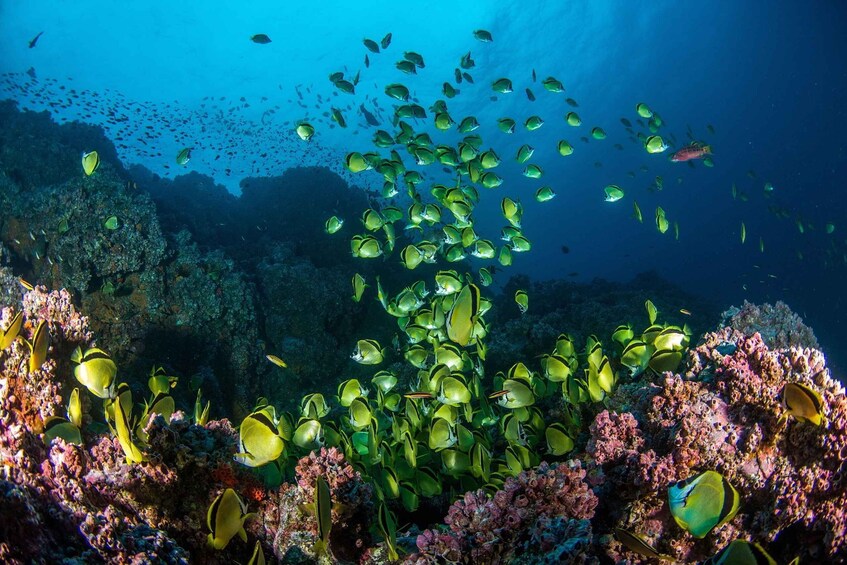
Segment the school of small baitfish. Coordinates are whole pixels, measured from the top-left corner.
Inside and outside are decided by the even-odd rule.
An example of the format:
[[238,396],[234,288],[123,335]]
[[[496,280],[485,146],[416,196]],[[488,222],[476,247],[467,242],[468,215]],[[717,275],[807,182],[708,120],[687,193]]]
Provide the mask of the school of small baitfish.
[[[606,346],[593,334],[581,348],[564,332],[534,370],[519,362],[485,382],[484,366],[488,328],[484,318],[492,303],[479,290],[493,282],[491,269],[482,267],[474,274],[447,269],[437,271],[430,290],[423,279],[393,294],[387,292],[377,275],[371,285],[358,272],[352,276],[353,301],[361,301],[370,285],[375,287],[375,298],[396,322],[399,331],[389,349],[372,339],[359,339],[350,357],[361,365],[378,366],[390,355],[400,355],[418,371],[414,382],[402,384],[389,370],[375,371],[368,387],[356,378],[341,382],[332,400],[317,392],[303,397],[298,415],[279,413],[263,398],[240,425],[238,462],[258,469],[270,485],[287,477],[299,457],[322,446],[338,446],[351,464],[373,483],[379,501],[376,528],[385,541],[390,559],[397,559],[395,515],[389,504],[416,511],[422,498],[483,488],[491,492],[501,488],[506,478],[538,465],[542,459],[561,458],[570,452],[583,425],[581,406],[603,401],[621,378],[633,378],[645,371],[660,373],[677,369],[691,336],[688,328],[658,323],[658,310],[646,300],[647,325],[639,330],[626,323],[616,328]],[[386,205],[365,210],[360,219],[365,232],[351,236],[351,254],[369,260],[393,254],[399,236],[410,241],[397,253],[403,265],[411,271],[423,263],[457,263],[469,255],[510,266],[512,253],[529,252],[531,244],[521,231],[522,205],[505,195],[500,206],[505,221],[499,246],[475,233],[472,213],[480,198],[478,186],[493,190],[504,182],[493,170],[501,160],[473,131],[480,126],[474,117],[463,117],[456,128],[465,135],[456,146],[435,144],[427,133],[418,133],[405,119],[427,119],[427,110],[411,101],[408,89],[398,82],[385,86],[385,94],[401,103],[395,107],[394,134],[379,129],[372,140],[379,151],[348,153],[344,164],[353,174],[373,169],[383,176]],[[154,366],[149,379],[151,398],[137,411],[127,383],[116,383],[117,367],[107,353],[95,347],[73,352],[76,380],[104,402],[104,418],[132,464],[146,461],[144,424],[154,411],[168,420],[176,408],[169,392],[178,380]],[[668,487],[669,510],[680,527],[699,539],[733,518],[741,507],[741,494],[718,472],[705,470]],[[209,544],[222,550],[236,534],[246,541],[243,522],[250,517],[246,504],[229,488],[216,498],[208,510]],[[787,383],[782,393],[783,420],[790,416],[808,425],[823,426],[825,407],[818,392],[801,383]],[[44,438],[82,443],[79,389],[73,390],[65,417],[53,416],[44,423]],[[315,553],[327,553],[332,521],[331,492],[324,479],[317,479],[314,504],[308,505],[319,525]],[[737,539],[711,559],[714,564],[774,563],[762,546]],[[658,135],[663,119],[642,102],[635,107],[651,134],[635,133],[629,120],[620,120],[650,154],[663,152],[671,145]],[[433,184],[429,203],[417,189],[425,182],[421,172],[407,168],[398,146],[403,148],[418,167],[438,163],[456,174],[454,185]],[[618,528],[613,534],[626,548],[647,557],[666,559],[638,533]],[[33,332],[29,370],[38,370],[48,353],[49,335],[43,320]],[[676,152],[671,160],[701,159],[710,166],[711,147],[694,141]],[[438,130],[447,130],[457,124],[443,99],[428,108]],[[547,424],[537,402],[561,397],[565,413],[562,421]],[[528,162],[535,149],[523,144],[516,156],[529,178],[540,178],[544,171]],[[19,338],[23,321],[20,312],[0,335],[0,350]],[[423,56],[407,51],[395,67],[408,74],[424,68]],[[472,81],[473,58],[467,53],[454,73],[455,82]],[[360,73],[349,79],[335,72],[329,78],[341,92],[353,92]],[[208,420],[209,403],[204,404],[198,387],[193,420],[201,426]],[[95,150],[82,155],[83,174],[93,175],[100,161]],[[371,55],[387,50],[392,39],[389,33],[381,41],[363,40]],[[315,128],[306,121],[296,124],[295,133],[305,142],[315,136]],[[325,222],[326,234],[339,234],[346,222],[334,215]],[[557,95],[565,87],[552,76],[540,81],[544,90]],[[513,297],[521,314],[530,308],[528,293],[520,288]],[[605,186],[605,201],[616,202],[625,196],[619,185]],[[657,231],[665,233],[671,225],[660,206],[655,210]],[[498,94],[513,92],[512,81],[502,77],[491,85]],[[411,203],[405,210],[392,203],[403,184]],[[513,134],[517,121],[504,117],[497,122],[502,133]],[[547,202],[556,195],[547,185],[536,192],[536,201]],[[572,155],[574,146],[562,139],[556,147],[562,156]],[[542,126],[542,119],[533,115],[524,122],[529,132]],[[187,164],[193,148],[186,147],[176,156],[179,164]],[[459,94],[459,88],[444,82],[443,93],[447,99]],[[473,35],[482,42],[493,41],[490,32],[478,29]],[[583,122],[572,110],[564,118],[574,128]],[[250,563],[265,562],[257,541]],[[267,359],[282,370],[288,367],[280,357],[268,354]],[[595,126],[591,137],[604,140],[606,133]],[[333,108],[333,119],[343,127],[343,116]],[[270,43],[268,36],[253,36],[253,42]],[[633,202],[636,220],[643,220],[638,204]],[[742,223],[741,240],[746,242],[746,228]],[[733,197],[743,198],[733,186]]]

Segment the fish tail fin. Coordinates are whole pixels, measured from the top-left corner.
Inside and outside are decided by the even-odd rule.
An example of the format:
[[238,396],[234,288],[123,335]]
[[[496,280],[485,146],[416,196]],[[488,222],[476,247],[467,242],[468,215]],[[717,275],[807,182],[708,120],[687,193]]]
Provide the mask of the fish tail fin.
[[709,155],[713,154],[712,150],[711,145],[706,145],[703,149],[704,153]]
[[325,541],[319,538],[315,543],[313,547],[313,551],[316,556],[323,555],[327,553],[327,545]]

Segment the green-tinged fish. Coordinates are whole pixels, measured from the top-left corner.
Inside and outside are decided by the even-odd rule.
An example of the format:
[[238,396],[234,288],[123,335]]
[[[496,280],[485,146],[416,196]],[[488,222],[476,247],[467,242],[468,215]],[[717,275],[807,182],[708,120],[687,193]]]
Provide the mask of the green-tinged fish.
[[344,220],[336,216],[332,216],[325,222],[325,229],[326,233],[330,234],[334,234],[338,232],[343,226]]
[[178,165],[185,166],[190,161],[191,157],[191,152],[194,148],[188,147],[182,149],[177,153],[176,158],[176,162]]
[[382,39],[381,38],[380,45],[383,50],[388,48],[391,42],[392,38],[392,33],[388,32]]
[[538,202],[546,202],[554,198],[556,194],[553,189],[549,186],[543,186],[536,191],[535,197]]
[[450,98],[454,98],[460,91],[447,82],[443,82],[442,91],[445,97]]
[[261,33],[259,34],[252,35],[250,39],[255,43],[260,44],[266,44],[271,43],[271,38],[265,34]]
[[574,107],[579,107],[579,105],[577,101],[572,98],[566,98],[566,102],[569,106]]
[[368,208],[363,212],[362,223],[366,230],[371,231],[376,231],[381,229],[386,222],[380,213],[374,209]]
[[207,511],[207,525],[210,531],[207,539],[210,546],[217,550],[221,550],[225,548],[233,537],[237,535],[246,543],[247,537],[244,527],[244,522],[255,514],[248,514],[246,505],[232,488],[228,488],[214,500]]
[[636,201],[633,201],[633,206],[634,210],[633,212],[633,216],[639,223],[643,223],[643,216],[641,210]]
[[513,226],[517,228],[521,227],[522,208],[520,203],[508,197],[504,197],[501,202],[501,211],[505,219]]
[[606,134],[604,130],[602,128],[598,127],[594,127],[591,132],[593,137],[598,140],[601,140],[606,138]]
[[473,34],[476,39],[483,42],[489,42],[493,41],[492,35],[489,31],[482,29],[474,30]]
[[288,366],[286,362],[282,359],[276,355],[272,354],[267,354],[266,359],[275,365],[281,368],[287,368]]
[[496,256],[496,251],[493,244],[489,240],[479,239],[473,243],[474,247],[470,254],[481,259],[492,259]]
[[417,68],[415,64],[411,61],[407,60],[400,60],[395,63],[395,67],[402,72],[408,74],[417,74]]
[[494,152],[493,148],[483,152],[479,157],[481,165],[483,169],[490,169],[499,166],[501,161],[498,155]]
[[551,76],[546,78],[542,80],[542,84],[545,89],[550,92],[557,93],[564,92],[565,89],[562,82]]
[[67,410],[68,420],[78,428],[82,428],[82,408],[78,388],[74,388],[70,396]]
[[573,450],[575,443],[568,433],[565,427],[562,423],[557,422],[548,426],[545,430],[545,437],[549,454],[557,457],[563,455]]
[[648,299],[645,302],[645,308],[647,312],[648,318],[648,323],[652,326],[656,321],[658,315],[658,311],[656,307],[652,301]]
[[357,342],[356,350],[351,354],[351,358],[358,363],[365,365],[377,365],[383,361],[383,351],[380,345],[376,340],[370,339],[362,339]]
[[253,552],[250,559],[246,565],[265,565],[266,563],[261,543],[258,539],[255,544]]
[[0,331],[0,351],[4,350],[12,345],[19,336],[23,325],[23,316],[21,310],[14,315],[14,316],[6,329]]
[[301,122],[296,126],[295,131],[298,136],[304,141],[308,142],[312,138],[315,133],[315,128],[310,124],[306,122]]
[[534,131],[540,128],[544,124],[544,120],[540,116],[534,115],[528,118],[525,122],[525,128],[529,131]]
[[316,555],[325,555],[328,551],[329,538],[332,526],[332,504],[330,488],[325,478],[321,476],[316,479],[314,505],[316,521],[318,526],[317,530],[318,536],[313,549]]
[[664,141],[661,136],[656,135],[652,135],[647,137],[644,143],[645,148],[648,153],[654,154],[663,152],[668,149],[668,145]]
[[497,187],[501,185],[503,181],[501,177],[493,172],[486,172],[481,175],[480,180],[481,184],[486,188],[492,189]]
[[733,518],[740,508],[740,496],[737,490],[720,474],[712,470],[708,470],[671,485],[668,490],[668,495],[670,510],[677,524],[696,538],[702,539],[715,528],[721,526]]
[[576,112],[569,112],[565,117],[566,122],[573,127],[577,127],[582,124],[582,120]]
[[659,232],[663,234],[667,231],[669,227],[669,223],[667,219],[664,211],[661,207],[657,207],[655,215],[656,225]]
[[[471,56],[470,51],[461,57],[460,62],[460,67],[463,69],[469,69],[474,67],[475,63]],[[463,74],[457,69],[456,75],[459,77]],[[457,82],[460,82],[460,78],[457,78]]]
[[115,379],[117,368],[113,360],[103,350],[96,348],[90,348],[83,353],[79,347],[72,353],[72,361],[77,363],[74,372],[76,379],[94,395],[104,399],[112,398],[114,394]]
[[425,67],[425,63],[423,57],[418,53],[410,51],[404,53],[404,59],[410,61],[415,64],[416,67],[423,68]]
[[385,86],[385,93],[390,97],[400,101],[408,101],[410,93],[408,88],[401,84],[397,83],[393,83]]
[[512,265],[512,255],[510,247],[504,244],[500,249],[498,256],[498,261],[500,265],[505,267]]
[[742,223],[741,221],[740,234],[741,243],[744,244],[746,240],[746,227],[743,221]]
[[59,416],[51,416],[45,421],[43,431],[43,440],[48,446],[55,438],[60,438],[66,442],[81,446],[83,443],[79,426]]
[[[144,462],[148,459],[139,446],[132,438],[132,430],[130,416],[125,408],[123,398],[119,401],[112,403],[114,413],[115,433],[124,452],[127,463],[131,464]],[[126,395],[128,399],[127,403],[131,410],[132,402],[128,389]]]
[[632,339],[623,349],[620,360],[621,364],[629,369],[632,376],[636,376],[643,372],[648,365],[651,357],[651,352],[649,346],[643,341],[636,339]]
[[207,401],[203,406],[201,391],[198,387],[195,403],[194,412],[194,421],[196,425],[204,426],[208,423],[210,408],[210,401]]
[[609,185],[604,188],[605,198],[605,202],[616,202],[624,197],[624,192],[619,186],[615,185]]
[[642,556],[652,559],[674,561],[673,557],[661,554],[640,535],[625,529],[619,528],[614,528],[614,534],[615,538],[628,549]]
[[819,393],[808,386],[797,382],[788,382],[784,387],[781,394],[782,402],[783,406],[787,413],[799,420],[817,426],[823,425],[823,402]]
[[483,267],[479,269],[478,274],[480,280],[480,284],[485,287],[490,286],[493,282],[493,278],[491,273],[488,268]]
[[362,296],[365,289],[368,285],[366,283],[364,277],[357,273],[352,277],[353,297],[352,297],[355,302],[360,302]]
[[379,53],[380,49],[379,45],[374,41],[370,39],[366,38],[363,39],[363,43],[367,49],[373,53]]
[[520,289],[515,292],[514,299],[518,306],[519,310],[523,315],[528,309],[528,296],[526,291]]
[[640,117],[648,119],[653,117],[653,113],[651,109],[644,103],[638,103],[636,106],[636,111]]
[[557,145],[558,151],[561,156],[567,156],[572,154],[574,150],[572,145],[568,141],[564,140],[560,140]]
[[259,467],[279,458],[284,448],[284,442],[280,435],[274,409],[271,405],[265,407],[248,415],[242,422],[239,429],[239,452],[233,457],[236,461],[250,467]]
[[334,82],[334,86],[339,90],[345,93],[350,94],[355,94],[355,86],[352,82],[342,79]]
[[[705,561],[702,565],[777,565],[777,561],[774,559],[757,543],[741,539],[736,539],[722,549],[719,553]],[[790,563],[796,565],[796,559]]]
[[331,110],[331,119],[335,122],[342,128],[346,128],[347,124],[340,109],[332,107]]
[[440,112],[435,114],[434,121],[435,127],[441,131],[445,131],[449,129],[455,123],[454,121],[447,112]]
[[524,169],[522,173],[525,177],[536,179],[543,177],[543,171],[539,165],[533,164],[528,164]]
[[480,124],[474,116],[468,116],[461,120],[457,128],[460,133],[469,133],[479,128]]
[[90,176],[96,171],[100,164],[100,160],[99,155],[97,151],[90,151],[92,152],[83,153],[81,160],[84,173],[86,176]]
[[500,78],[492,83],[492,90],[501,93],[512,93],[513,89],[511,80],[507,78]]
[[163,368],[154,366],[151,371],[148,381],[148,387],[154,395],[161,393],[167,393],[177,385],[178,377],[167,375]]
[[508,118],[499,118],[498,121],[498,128],[503,132],[508,134],[512,134],[514,132],[516,123],[514,119]]
[[473,336],[474,327],[479,316],[480,302],[480,290],[475,284],[466,284],[457,295],[445,321],[448,336],[450,340],[464,347],[469,344]]
[[345,160],[345,165],[347,169],[354,173],[358,173],[367,170],[371,168],[371,164],[361,153],[355,152],[347,153]]
[[527,162],[532,156],[535,151],[533,147],[527,144],[523,144],[517,151],[516,158],[517,162],[523,164]]
[[408,244],[401,252],[401,261],[406,268],[412,270],[419,266],[423,262],[424,256],[423,252],[413,244]]
[[118,217],[113,215],[107,218],[104,222],[104,227],[108,230],[112,231],[117,230],[120,226],[120,221]]

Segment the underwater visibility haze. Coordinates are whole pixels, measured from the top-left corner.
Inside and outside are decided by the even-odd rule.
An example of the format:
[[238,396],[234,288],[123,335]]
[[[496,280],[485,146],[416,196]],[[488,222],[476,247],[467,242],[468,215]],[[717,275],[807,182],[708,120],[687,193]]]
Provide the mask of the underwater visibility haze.
[[0,2],[0,532],[2,562],[325,563],[815,563],[847,561],[847,357],[843,282],[847,273],[847,210],[843,203],[847,85],[847,6],[839,2],[496,1],[436,2],[85,2]]

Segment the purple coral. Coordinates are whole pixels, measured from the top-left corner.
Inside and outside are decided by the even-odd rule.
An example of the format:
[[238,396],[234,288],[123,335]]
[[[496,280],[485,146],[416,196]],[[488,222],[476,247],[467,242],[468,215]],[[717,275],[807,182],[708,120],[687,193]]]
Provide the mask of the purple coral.
[[317,524],[313,514],[304,513],[302,509],[314,503],[316,481],[319,476],[327,481],[334,506],[332,513],[332,529],[329,542],[329,548],[333,556],[342,561],[359,561],[370,544],[369,526],[373,518],[372,488],[346,460],[342,452],[334,447],[314,451],[300,459],[296,467],[297,485],[283,484],[274,499],[278,504],[263,508],[262,522],[266,524],[273,539],[273,546],[276,557],[281,560],[296,546],[312,547],[317,533]]
[[555,518],[591,520],[599,500],[586,482],[586,472],[577,460],[564,463],[550,465],[544,462],[536,469],[522,472],[519,476],[507,479],[503,488],[490,497],[481,490],[467,493],[450,507],[445,522],[449,527],[449,532],[427,530],[417,538],[418,553],[410,557],[408,563],[436,563],[446,555],[461,556],[464,561],[475,563],[501,563],[509,561],[519,546],[534,537],[538,538],[546,520]]
[[[659,550],[684,560],[703,560],[738,535],[767,544],[789,528],[802,528],[807,537],[802,545],[788,545],[774,558],[787,560],[798,554],[833,559],[847,552],[847,462],[847,401],[842,385],[830,377],[822,353],[813,349],[770,349],[758,333],[748,337],[730,327],[705,335],[700,344],[689,351],[684,376],[667,373],[659,378],[648,396],[634,394],[625,404],[630,415],[599,415],[592,426],[589,446],[616,496],[633,501],[619,517],[618,526],[645,533],[659,541]],[[736,518],[697,544],[674,524],[663,503],[668,483],[706,469],[717,470],[742,493],[742,509]],[[789,417],[786,422],[779,396],[786,382],[801,382],[821,393],[826,421],[821,428]],[[608,549],[612,557],[619,554],[614,546]],[[619,395],[630,394],[625,388]]]

